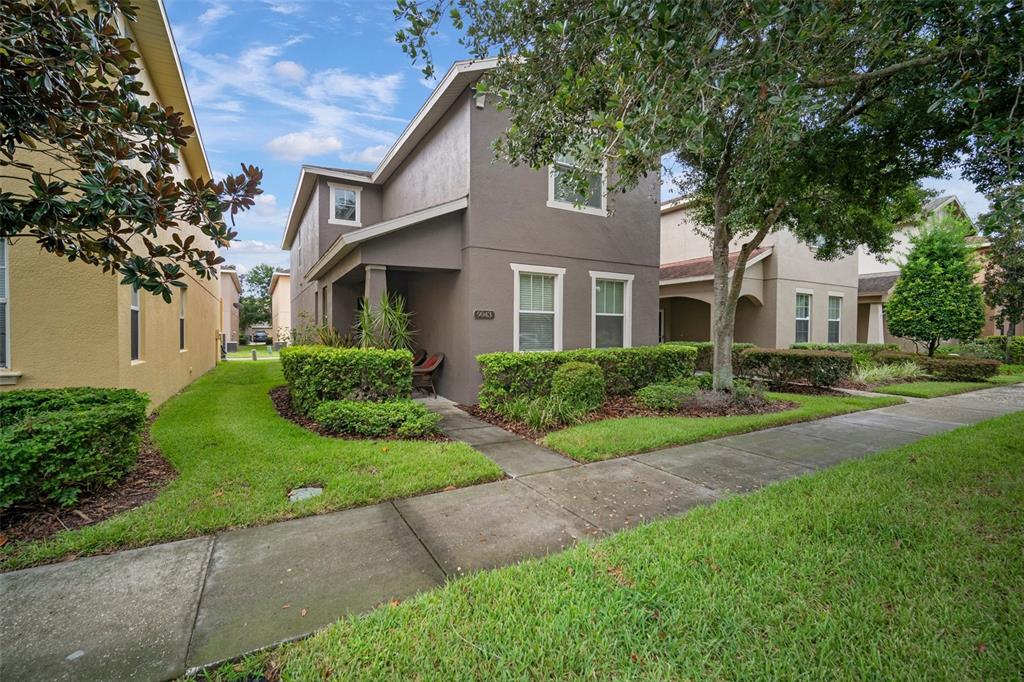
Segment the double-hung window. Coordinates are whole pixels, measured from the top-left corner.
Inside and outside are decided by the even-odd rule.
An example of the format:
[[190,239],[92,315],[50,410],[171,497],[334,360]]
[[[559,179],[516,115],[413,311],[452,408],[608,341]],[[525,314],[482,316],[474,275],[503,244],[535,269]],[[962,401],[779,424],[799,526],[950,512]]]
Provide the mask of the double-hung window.
[[138,287],[132,286],[130,296],[130,359],[137,362],[140,358],[140,347],[141,321],[140,317],[141,307],[140,293]]
[[562,349],[562,280],[565,270],[560,268],[511,264],[514,275],[514,298],[516,309],[514,320],[514,351],[549,351]]
[[330,191],[330,210],[328,222],[336,225],[361,226],[360,194],[362,190],[358,187],[329,183]]
[[0,368],[7,369],[11,368],[10,357],[9,304],[8,264],[8,247],[6,239],[0,239]]
[[592,348],[631,347],[631,297],[632,275],[591,271],[592,287]]
[[574,171],[578,172],[581,168],[571,157],[559,155],[549,170],[549,193],[547,207],[578,211],[603,216],[607,216],[606,205],[607,185],[606,174],[603,170],[599,172],[586,172],[588,181],[587,195],[583,196],[573,188],[574,183],[570,181],[569,174]]
[[796,300],[795,325],[795,341],[798,343],[805,343],[810,341],[811,315],[811,294],[807,293],[796,293]]
[[843,296],[829,295],[828,300],[828,343],[836,344],[840,343],[841,333],[841,323]]
[[186,292],[183,290],[179,292],[179,317],[178,322],[179,344],[179,350],[182,351],[186,349]]

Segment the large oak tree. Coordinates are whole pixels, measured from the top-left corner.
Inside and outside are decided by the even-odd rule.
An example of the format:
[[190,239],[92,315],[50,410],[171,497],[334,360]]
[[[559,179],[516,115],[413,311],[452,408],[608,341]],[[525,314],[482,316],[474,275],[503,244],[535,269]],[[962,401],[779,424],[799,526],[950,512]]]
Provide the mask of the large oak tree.
[[[890,247],[892,230],[919,209],[918,179],[939,174],[966,153],[972,174],[1005,172],[1006,157],[991,153],[997,147],[1018,157],[1022,148],[1020,117],[1024,107],[1011,107],[1022,81],[1020,38],[1024,31],[1019,2],[996,0],[954,3],[931,0],[824,1],[804,0],[587,0],[397,0],[396,17],[406,24],[396,36],[408,54],[432,74],[429,39],[448,16],[475,57],[496,56],[500,61],[481,84],[511,116],[506,134],[494,144],[497,154],[509,161],[540,169],[565,152],[596,168],[607,162],[613,170],[612,189],[627,190],[647,174],[661,172],[665,154],[711,244],[714,263],[714,386],[731,389],[735,311],[748,257],[772,230],[789,229],[827,260],[851,252],[859,243],[878,253]],[[728,253],[735,239],[740,246],[735,269],[730,273]],[[574,180],[584,191],[586,176]]]

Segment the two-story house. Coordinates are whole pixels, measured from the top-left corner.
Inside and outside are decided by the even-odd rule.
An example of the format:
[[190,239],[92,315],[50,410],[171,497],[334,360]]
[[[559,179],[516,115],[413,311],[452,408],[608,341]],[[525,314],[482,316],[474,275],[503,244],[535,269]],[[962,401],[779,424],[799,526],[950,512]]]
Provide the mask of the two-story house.
[[657,342],[658,230],[659,178],[653,175],[629,192],[608,197],[606,175],[595,175],[590,197],[572,197],[561,178],[567,160],[542,172],[497,161],[490,144],[508,127],[508,117],[494,107],[493,96],[477,96],[473,85],[496,62],[482,59],[455,63],[373,172],[303,166],[286,225],[282,248],[290,251],[292,327],[297,327],[304,312],[345,332],[351,329],[361,304],[375,304],[385,291],[401,293],[408,303],[420,348],[446,355],[437,384],[440,393],[459,402],[474,402],[480,379],[475,355],[496,351],[535,351],[652,344]]
[[[33,240],[0,241],[0,390],[88,385],[136,388],[149,394],[155,407],[217,364],[219,343],[221,282],[197,278],[186,268],[187,292],[176,292],[171,302],[119,283],[119,277],[80,262],[71,262],[44,251]],[[180,152],[181,162],[174,170],[175,180],[206,180],[211,175],[162,0],[138,0],[136,22],[124,22],[119,28],[136,44],[141,72],[137,77],[149,94],[142,99],[173,107],[196,132]],[[17,158],[43,170],[53,163],[47,158],[20,150]],[[183,237],[193,235],[204,248],[213,248],[213,242],[196,228],[182,227]],[[7,177],[3,188],[16,190],[19,179]],[[4,171],[14,175],[20,170],[8,166]]]
[[[856,253],[833,261],[817,261],[811,248],[801,242],[790,232],[783,230],[769,234],[749,258],[736,313],[735,340],[769,348],[786,348],[797,342],[828,343],[851,343],[856,341],[858,277]],[[672,199],[661,206],[660,335],[663,340],[707,341],[711,338],[713,297],[713,266],[709,239],[699,234],[684,199]],[[730,247],[730,263],[733,268],[743,240],[736,240]]]

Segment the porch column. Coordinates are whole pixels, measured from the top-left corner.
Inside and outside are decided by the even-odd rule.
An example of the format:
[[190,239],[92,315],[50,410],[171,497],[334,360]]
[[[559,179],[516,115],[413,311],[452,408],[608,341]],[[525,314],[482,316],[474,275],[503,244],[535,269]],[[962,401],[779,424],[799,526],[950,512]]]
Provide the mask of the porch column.
[[884,343],[884,328],[883,307],[882,303],[871,303],[869,308],[868,321],[867,343]]
[[386,270],[386,266],[376,265],[366,265],[365,270],[364,297],[365,305],[369,305],[371,309],[378,307],[383,296],[387,291]]

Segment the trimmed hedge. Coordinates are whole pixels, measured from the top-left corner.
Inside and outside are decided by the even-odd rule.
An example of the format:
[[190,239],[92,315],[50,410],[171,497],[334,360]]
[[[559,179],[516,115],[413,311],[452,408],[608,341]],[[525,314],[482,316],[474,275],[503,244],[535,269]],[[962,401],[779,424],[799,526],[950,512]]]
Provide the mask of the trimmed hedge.
[[426,406],[409,399],[378,402],[359,400],[342,400],[326,401],[318,405],[313,412],[314,420],[323,427],[335,433],[373,438],[393,437],[412,438],[435,434],[440,416],[430,411]]
[[860,363],[873,360],[879,353],[899,350],[899,346],[895,344],[852,343],[846,344],[795,343],[790,346],[790,349],[799,350],[832,351],[850,353],[856,362]]
[[631,348],[599,349],[585,349],[549,352],[501,352],[476,356],[483,376],[483,383],[478,395],[479,405],[485,409],[492,409],[503,402],[522,397],[534,398],[550,394],[552,378],[558,367],[569,362],[587,362],[599,366],[604,373],[606,393],[610,395],[630,394],[641,387],[653,383],[665,383],[682,376],[692,376],[697,350],[689,346],[660,345]]
[[[692,347],[697,350],[695,369],[700,371],[711,372],[713,369],[713,350],[714,346],[713,342],[682,341],[664,342],[662,345],[674,345],[672,346],[684,345]],[[733,368],[734,372],[738,372],[741,368],[742,356],[742,351],[756,347],[753,343],[733,343]]]
[[698,390],[698,384],[692,381],[688,384],[677,383],[661,384],[652,384],[638,390],[635,395],[637,402],[646,407],[656,410],[676,410],[680,408],[684,401],[692,397]]
[[928,373],[931,379],[945,381],[979,382],[984,381],[997,374],[1001,363],[997,360],[973,358],[938,358],[910,353],[882,353],[877,356],[878,361],[887,364],[906,361],[913,361]]
[[605,388],[605,378],[602,369],[596,364],[584,362],[569,362],[559,366],[552,377],[551,394],[552,398],[564,400],[581,411],[587,413],[594,411],[604,403],[606,397]]
[[757,348],[743,351],[743,371],[746,376],[763,378],[773,385],[778,386],[790,383],[807,383],[817,387],[831,387],[850,376],[856,370],[852,354],[833,351],[821,351],[790,349],[761,349]]
[[82,494],[114,484],[129,471],[137,459],[142,431],[146,422],[147,395],[131,389],[71,388],[21,390],[0,394],[0,510],[18,504],[72,506]]
[[1024,336],[1014,336],[1009,341],[1009,346],[1010,364],[1024,364]]
[[293,404],[297,410],[309,416],[320,402],[331,400],[362,400],[379,401],[410,397],[412,389],[412,353],[407,350],[345,348],[314,345],[282,347],[280,355],[284,377],[288,384]]

